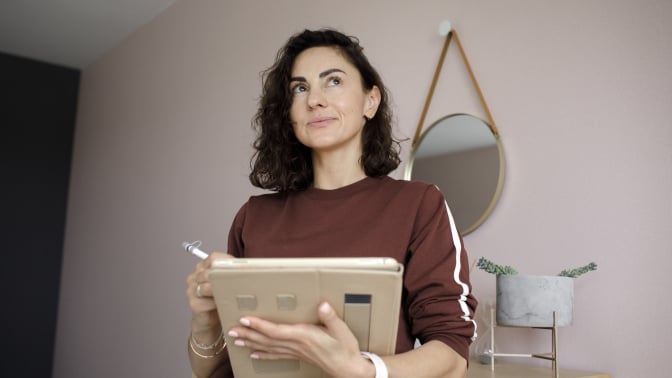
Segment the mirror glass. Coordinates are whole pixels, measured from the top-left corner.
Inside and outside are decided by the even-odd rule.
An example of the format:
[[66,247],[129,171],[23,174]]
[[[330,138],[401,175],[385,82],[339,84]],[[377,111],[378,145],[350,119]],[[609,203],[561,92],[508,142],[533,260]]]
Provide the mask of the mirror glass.
[[422,133],[411,154],[410,162],[406,167],[405,179],[423,181],[435,184],[442,191],[450,208],[458,228],[463,235],[470,233],[485,221],[497,202],[502,188],[504,175],[504,162],[501,144],[498,135],[488,123],[475,116],[464,114],[454,114],[441,118],[435,122]]

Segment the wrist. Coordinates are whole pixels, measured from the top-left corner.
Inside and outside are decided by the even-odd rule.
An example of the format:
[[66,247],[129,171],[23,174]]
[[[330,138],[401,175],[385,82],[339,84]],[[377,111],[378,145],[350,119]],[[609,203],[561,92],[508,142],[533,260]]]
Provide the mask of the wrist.
[[191,331],[190,338],[195,345],[204,345],[217,344],[223,336],[222,332],[217,330],[204,330],[200,331]]
[[214,341],[203,342],[201,338],[199,342],[192,332],[190,340],[192,345],[201,350],[212,350],[218,347],[223,343],[225,343],[224,336],[221,331]]
[[383,360],[377,355],[373,353],[365,352],[361,352],[361,355],[372,363],[374,368],[375,372],[374,378],[388,378],[388,373],[387,368]]
[[226,343],[224,339],[223,333],[220,332],[220,334],[214,342],[206,344],[201,343],[197,341],[192,332],[189,338],[188,343],[190,349],[193,354],[201,358],[208,359],[216,357],[224,351],[226,347]]
[[196,321],[192,320],[191,325],[191,338],[199,344],[210,344],[215,342],[222,335],[223,331],[221,324],[217,323],[212,323],[203,325]]
[[348,376],[352,377],[365,378],[375,378],[376,372],[375,366],[371,360],[367,358],[362,355],[362,363],[358,364],[358,366],[355,371],[348,372]]

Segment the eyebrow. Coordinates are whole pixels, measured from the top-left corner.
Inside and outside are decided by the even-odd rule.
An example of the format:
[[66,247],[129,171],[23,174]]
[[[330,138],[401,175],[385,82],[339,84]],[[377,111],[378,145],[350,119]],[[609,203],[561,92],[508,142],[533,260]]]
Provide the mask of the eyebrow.
[[[343,70],[336,68],[332,68],[322,72],[319,74],[319,78],[323,78],[335,72],[339,72],[345,74],[346,74]],[[297,76],[298,77],[294,77],[290,78],[290,82],[296,81],[305,82],[307,81],[305,77]]]

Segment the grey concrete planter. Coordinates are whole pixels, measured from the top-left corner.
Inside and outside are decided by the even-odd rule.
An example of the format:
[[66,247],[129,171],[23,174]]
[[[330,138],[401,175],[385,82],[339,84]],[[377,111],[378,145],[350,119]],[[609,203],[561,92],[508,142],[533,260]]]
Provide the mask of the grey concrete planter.
[[496,292],[497,296],[496,309],[496,320],[498,325],[533,327],[553,327],[553,311],[557,312],[557,326],[570,326],[573,321],[573,310],[574,278],[555,276],[507,275],[498,275],[496,282]]

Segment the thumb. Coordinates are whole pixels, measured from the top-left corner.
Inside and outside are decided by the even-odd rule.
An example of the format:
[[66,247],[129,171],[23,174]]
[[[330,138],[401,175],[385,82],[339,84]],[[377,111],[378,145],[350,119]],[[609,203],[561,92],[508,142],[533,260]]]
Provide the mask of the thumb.
[[345,321],[341,319],[331,305],[327,302],[323,302],[318,308],[318,318],[325,328],[325,332],[338,342],[341,346],[347,350],[351,356],[356,356],[361,359],[359,342],[356,337],[350,329]]
[[327,329],[328,333],[337,338],[340,338],[339,335],[350,333],[350,331],[348,327],[342,319],[338,317],[336,312],[331,305],[327,302],[323,302],[318,308],[318,317],[320,321]]

